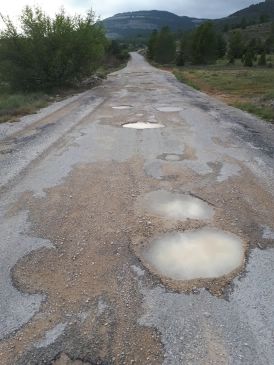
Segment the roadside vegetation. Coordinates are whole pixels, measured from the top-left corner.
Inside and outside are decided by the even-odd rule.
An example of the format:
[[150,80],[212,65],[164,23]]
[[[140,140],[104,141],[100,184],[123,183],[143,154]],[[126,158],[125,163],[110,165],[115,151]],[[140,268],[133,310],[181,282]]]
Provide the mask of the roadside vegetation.
[[9,17],[1,16],[4,27],[0,35],[0,122],[13,119],[22,114],[33,113],[36,109],[46,105],[57,94],[66,93],[66,90],[81,90],[85,87],[90,87],[97,84],[99,79],[103,77],[110,71],[116,69],[125,63],[128,57],[128,52],[125,46],[115,41],[111,42],[105,37],[105,32],[100,23],[96,21],[94,13],[90,10],[85,17],[79,15],[70,17],[63,9],[53,18],[48,16],[39,8],[26,7],[22,12],[18,26],[13,23]]
[[[263,37],[261,32],[257,38],[246,37],[247,25],[244,20],[240,28],[226,29],[221,31],[211,22],[206,22],[202,24],[193,31],[182,34],[179,38],[167,28],[163,28],[160,32],[154,31],[149,38],[147,49],[147,58],[157,66],[167,68],[172,71],[179,80],[197,89],[204,91],[221,99],[232,105],[261,117],[274,123],[274,23],[267,23],[267,32]],[[265,18],[260,19],[265,22]]]
[[274,68],[261,68],[257,67],[249,68],[244,68],[238,60],[235,65],[229,66],[225,65],[221,62],[213,66],[193,67],[174,67],[173,71],[177,79],[197,89],[214,96],[232,106],[238,107],[243,110],[256,115],[270,122],[274,123]]

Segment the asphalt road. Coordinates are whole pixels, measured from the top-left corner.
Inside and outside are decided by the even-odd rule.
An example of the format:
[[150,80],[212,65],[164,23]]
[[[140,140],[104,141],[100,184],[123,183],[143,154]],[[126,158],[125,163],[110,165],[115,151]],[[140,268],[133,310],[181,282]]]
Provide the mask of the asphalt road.
[[[199,365],[220,364],[274,365],[274,127],[245,113],[230,107],[180,83],[169,73],[153,68],[135,52],[126,68],[110,75],[101,86],[52,105],[35,115],[25,117],[18,123],[0,124],[0,275],[0,365],[30,365],[39,364],[76,365],[82,364]],[[202,228],[220,230],[236,235],[243,243],[245,258],[240,266],[226,276],[212,279],[204,278],[188,281],[173,280],[163,275],[147,262],[144,253],[153,240],[172,232],[183,232]],[[152,212],[144,202],[147,194],[155,191],[184,194],[206,203],[214,213],[208,220],[171,218]],[[140,130],[123,128],[124,123],[137,123],[161,124],[162,128]]]

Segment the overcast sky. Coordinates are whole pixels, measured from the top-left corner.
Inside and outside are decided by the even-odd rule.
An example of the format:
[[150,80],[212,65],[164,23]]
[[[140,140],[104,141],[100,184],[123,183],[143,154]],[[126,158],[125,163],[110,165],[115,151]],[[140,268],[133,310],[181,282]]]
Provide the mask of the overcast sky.
[[29,4],[38,4],[48,13],[52,15],[62,6],[70,13],[83,13],[88,9],[92,7],[98,17],[99,15],[102,19],[113,15],[119,12],[142,10],[167,10],[175,13],[179,15],[184,15],[203,18],[217,18],[226,16],[238,10],[248,6],[263,1],[249,0],[176,0],[118,0],[35,0],[3,0],[4,4],[0,4],[0,12],[6,15],[17,16],[24,5]]

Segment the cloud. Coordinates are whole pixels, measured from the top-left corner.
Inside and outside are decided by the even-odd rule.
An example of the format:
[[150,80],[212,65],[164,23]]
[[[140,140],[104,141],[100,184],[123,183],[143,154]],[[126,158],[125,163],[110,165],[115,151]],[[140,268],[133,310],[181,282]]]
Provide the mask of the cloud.
[[260,0],[256,1],[257,0],[211,0],[210,2],[207,0],[171,0],[168,2],[165,0],[134,0],[130,1],[126,0],[56,0],[9,0],[1,4],[1,12],[5,14],[9,14],[13,16],[17,16],[23,7],[27,4],[31,5],[36,4],[40,5],[46,12],[52,15],[63,6],[66,8],[69,13],[84,13],[92,7],[96,14],[102,18],[110,16],[120,12],[143,10],[151,10],[155,9],[160,10],[165,10],[173,12],[179,15],[184,15],[203,18],[216,18],[226,16],[236,11],[252,4],[261,2]]

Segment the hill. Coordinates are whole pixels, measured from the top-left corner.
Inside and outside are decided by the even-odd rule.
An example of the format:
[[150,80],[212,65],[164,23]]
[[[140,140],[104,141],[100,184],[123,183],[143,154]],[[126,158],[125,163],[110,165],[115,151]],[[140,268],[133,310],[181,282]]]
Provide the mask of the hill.
[[274,0],[267,0],[258,4],[252,5],[236,12],[227,17],[216,20],[216,24],[222,25],[227,24],[231,26],[235,26],[243,24],[255,24],[269,22],[274,20]]
[[[188,31],[193,29],[204,21],[206,20],[184,16],[179,16],[170,12],[153,10],[151,11],[141,11],[121,13],[115,15],[102,21],[107,33],[107,37],[114,39],[120,39],[142,37],[146,37],[155,29],[159,29],[165,26],[169,26],[173,32],[179,32]],[[222,30],[225,25],[232,27],[240,26],[244,23],[247,25],[269,22],[274,20],[274,0],[267,0],[258,4],[250,6],[234,13],[227,17],[214,20],[216,27]]]
[[122,13],[115,15],[102,21],[107,33],[107,37],[114,39],[124,38],[145,37],[149,35],[153,30],[168,26],[175,32],[180,31],[186,31],[194,29],[199,24],[205,20],[176,15],[166,11],[161,11],[153,10],[151,11],[142,11]]

